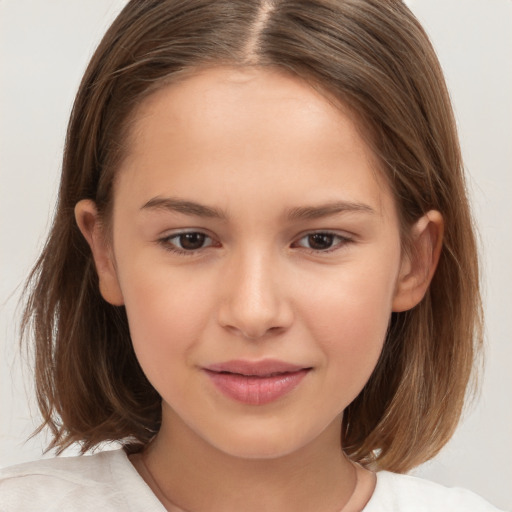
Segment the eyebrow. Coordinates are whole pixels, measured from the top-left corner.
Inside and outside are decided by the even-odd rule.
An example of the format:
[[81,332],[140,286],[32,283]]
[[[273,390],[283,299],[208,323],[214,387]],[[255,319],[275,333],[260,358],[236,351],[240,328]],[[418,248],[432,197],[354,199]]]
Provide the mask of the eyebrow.
[[227,216],[225,212],[217,208],[205,206],[195,202],[168,197],[155,197],[144,204],[141,208],[141,210],[163,210],[201,217],[215,218],[223,220],[227,220]]
[[317,206],[305,207],[297,207],[287,210],[287,216],[289,220],[312,220],[346,212],[358,212],[374,214],[375,210],[367,204],[342,201],[336,201]]
[[[314,206],[296,207],[286,210],[285,217],[292,221],[303,220],[312,220],[342,213],[349,212],[358,212],[374,214],[375,210],[367,204],[343,201],[336,201]],[[213,207],[206,206],[195,202],[169,197],[155,197],[144,204],[140,210],[161,210],[182,213],[182,214],[223,220],[227,220],[228,216],[223,210]]]

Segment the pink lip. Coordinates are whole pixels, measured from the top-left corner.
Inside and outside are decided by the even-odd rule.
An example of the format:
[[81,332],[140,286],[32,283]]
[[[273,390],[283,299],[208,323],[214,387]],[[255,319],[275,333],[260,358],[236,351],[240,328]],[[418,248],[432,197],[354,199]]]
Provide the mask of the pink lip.
[[251,405],[262,405],[276,400],[294,389],[311,369],[275,360],[266,360],[253,362],[240,360],[234,360],[209,366],[203,369],[215,386],[225,395],[240,402]]

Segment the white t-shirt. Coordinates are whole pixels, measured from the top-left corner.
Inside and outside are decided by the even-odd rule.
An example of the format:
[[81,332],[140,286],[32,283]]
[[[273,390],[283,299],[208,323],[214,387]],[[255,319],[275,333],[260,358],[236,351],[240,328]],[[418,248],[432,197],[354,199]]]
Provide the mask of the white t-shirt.
[[[101,452],[91,456],[71,457],[61,457],[37,461],[0,470],[0,512],[166,512],[163,506],[132,465],[123,450]],[[414,477],[382,471],[377,474],[376,490],[363,512],[494,512],[498,510],[478,496],[464,489],[449,488]]]

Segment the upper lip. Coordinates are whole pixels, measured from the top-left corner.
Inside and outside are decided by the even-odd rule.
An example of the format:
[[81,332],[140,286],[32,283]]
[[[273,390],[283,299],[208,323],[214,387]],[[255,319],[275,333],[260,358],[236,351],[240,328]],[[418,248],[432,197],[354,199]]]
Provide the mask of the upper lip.
[[289,363],[283,361],[272,359],[259,360],[261,361],[234,360],[213,364],[205,367],[205,370],[219,373],[221,372],[238,374],[248,376],[268,376],[296,372],[301,370],[310,369],[310,367],[306,367]]

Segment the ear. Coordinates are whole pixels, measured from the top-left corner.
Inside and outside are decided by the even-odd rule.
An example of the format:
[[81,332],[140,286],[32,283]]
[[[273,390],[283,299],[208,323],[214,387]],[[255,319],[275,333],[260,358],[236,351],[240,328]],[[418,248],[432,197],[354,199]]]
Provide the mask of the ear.
[[393,311],[397,312],[409,310],[418,304],[424,296],[429,286],[437,266],[442,248],[444,224],[442,216],[439,211],[431,210],[424,215],[412,226],[410,235],[411,241],[410,251],[403,258],[393,301]]
[[119,284],[112,251],[111,247],[104,232],[104,228],[102,224],[94,201],[90,200],[80,200],[75,207],[75,219],[82,234],[90,246],[98,275],[100,292],[103,298],[112,305],[119,306],[124,304],[122,293]]

